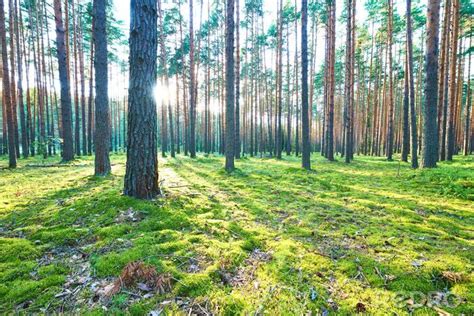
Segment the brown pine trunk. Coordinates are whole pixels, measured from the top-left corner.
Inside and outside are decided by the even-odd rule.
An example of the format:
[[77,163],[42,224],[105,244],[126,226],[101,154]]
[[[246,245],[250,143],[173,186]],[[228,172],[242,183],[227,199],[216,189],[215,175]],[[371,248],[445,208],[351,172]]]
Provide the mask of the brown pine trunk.
[[124,194],[130,196],[143,199],[154,199],[160,192],[158,182],[157,137],[157,123],[156,102],[154,96],[157,66],[156,60],[157,50],[157,2],[152,0],[133,0],[131,7],[131,17],[129,45],[130,49],[130,70],[129,93],[127,147],[127,154],[126,171],[124,185]]
[[226,106],[225,121],[226,121],[225,128],[225,169],[228,173],[235,169],[234,163],[235,153],[234,155],[235,146],[234,142],[235,138],[235,123],[234,119],[235,109],[234,105],[235,101],[235,86],[234,77],[235,73],[234,62],[234,33],[235,29],[234,20],[234,0],[227,0],[226,5],[226,33],[225,38],[226,42],[225,47],[225,57],[226,61],[225,66],[226,70],[225,75]]
[[2,62],[3,66],[2,69],[3,93],[3,102],[5,105],[5,111],[7,124],[8,142],[9,164],[9,168],[16,168],[16,160],[15,129],[13,117],[13,112],[11,98],[10,84],[9,71],[9,66],[7,53],[8,47],[7,49],[6,37],[5,20],[4,1],[0,0],[0,39],[2,58]]
[[[109,144],[111,132],[110,129],[110,120],[108,98],[108,68],[106,18],[106,0],[94,0],[93,7],[95,21],[94,26],[94,39],[95,53],[94,58],[95,80],[96,83],[95,88],[96,92],[95,105],[95,118],[96,126],[94,135],[95,155],[95,176],[103,176],[107,175],[111,172],[111,168],[109,154]],[[77,80],[77,72],[76,77]],[[76,88],[77,91],[77,83]]]
[[426,33],[426,43],[425,74],[426,74],[424,92],[425,97],[424,104],[423,146],[422,147],[422,164],[423,168],[432,168],[436,166],[438,155],[438,143],[437,120],[438,82],[438,64],[439,42],[439,22],[440,0],[429,0],[428,5],[428,11]]
[[62,19],[61,0],[54,0],[54,5],[56,28],[56,40],[59,69],[61,90],[61,114],[63,133],[63,148],[62,157],[63,161],[70,161],[74,159],[74,154],[72,130],[72,115],[70,93],[70,85],[68,75],[68,69],[67,56],[65,42],[65,32]]
[[388,161],[392,161],[393,150],[394,128],[394,109],[393,78],[392,69],[393,65],[392,57],[393,27],[393,5],[392,0],[388,0],[389,17],[388,18],[388,66],[389,85],[388,114],[388,119],[387,140],[386,145],[387,147],[386,152]]
[[193,13],[193,4],[194,0],[190,0],[189,5],[189,23],[190,49],[189,53],[190,59],[190,72],[189,95],[189,145],[189,150],[191,159],[196,157],[196,134],[195,130],[196,120],[196,115],[195,90],[195,62],[194,53],[195,55],[194,46],[194,36]]
[[449,162],[453,159],[455,143],[455,115],[456,103],[457,87],[456,80],[457,74],[456,72],[458,48],[459,20],[459,0],[453,0],[452,6],[453,22],[453,33],[451,47],[451,53],[449,81],[449,96],[448,119],[446,151],[446,158]]

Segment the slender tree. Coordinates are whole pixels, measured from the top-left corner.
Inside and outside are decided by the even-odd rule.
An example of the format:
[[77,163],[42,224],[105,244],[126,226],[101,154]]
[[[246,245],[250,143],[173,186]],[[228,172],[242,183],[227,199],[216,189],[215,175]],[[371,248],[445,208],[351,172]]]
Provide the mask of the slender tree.
[[236,48],[235,50],[236,54],[235,61],[235,148],[234,153],[236,159],[240,159],[241,146],[240,131],[240,0],[235,0],[236,6],[236,21],[235,25],[236,39]]
[[234,170],[235,131],[235,124],[234,119],[235,109],[234,105],[235,101],[235,87],[234,76],[235,72],[234,63],[234,33],[235,29],[234,20],[234,0],[226,0],[226,33],[225,38],[226,42],[225,49],[226,64],[225,62],[226,71],[225,75],[226,85],[226,100],[225,137],[225,170],[229,172]]
[[124,185],[124,194],[130,196],[143,199],[151,199],[157,196],[160,192],[158,181],[157,136],[157,123],[156,102],[154,96],[154,91],[156,84],[157,60],[157,2],[153,0],[131,0],[131,17],[129,45],[130,49],[130,67],[127,144],[127,154],[126,171]]
[[388,0],[388,43],[387,47],[388,51],[388,64],[389,88],[389,92],[388,103],[389,101],[388,110],[388,126],[387,130],[386,151],[388,161],[392,161],[394,137],[394,97],[393,76],[392,72],[393,64],[392,57],[393,35],[393,4],[392,0]]
[[56,41],[60,83],[61,91],[60,93],[61,97],[61,109],[62,131],[63,144],[62,159],[66,162],[74,159],[74,151],[72,127],[72,114],[70,90],[70,85],[68,73],[68,67],[65,40],[65,31],[62,17],[61,0],[54,0],[54,6],[56,29]]
[[193,12],[193,1],[195,0],[190,0],[189,5],[189,37],[190,37],[189,41],[190,51],[189,49],[190,67],[189,98],[189,122],[190,120],[189,129],[189,150],[191,159],[196,157],[196,95],[195,91],[196,87],[195,83],[196,79],[195,74],[195,62],[194,37]]
[[353,0],[346,0],[347,20],[346,30],[346,34],[345,77],[345,83],[344,118],[344,154],[346,163],[350,163],[352,154],[352,132],[351,134],[352,126],[352,119],[351,112],[353,100],[352,99],[352,79],[353,58],[352,49],[353,41],[352,37],[353,19],[352,9],[353,5]]
[[302,15],[301,28],[301,56],[302,60],[301,64],[302,66],[302,89],[301,93],[302,97],[302,164],[303,169],[311,170],[310,154],[311,148],[310,149],[309,121],[308,88],[308,44],[307,35],[308,13],[308,7],[307,0],[302,0],[302,5],[301,10]]
[[428,0],[428,7],[426,33],[426,43],[425,72],[426,75],[424,85],[424,105],[423,109],[424,115],[423,135],[422,158],[422,168],[431,168],[436,167],[438,155],[438,138],[437,115],[438,83],[438,65],[439,43],[439,26],[440,4],[440,0]]
[[[406,16],[407,30],[406,59],[407,63],[408,91],[409,112],[410,122],[411,156],[411,164],[414,169],[418,168],[418,146],[417,123],[417,115],[415,105],[415,90],[414,81],[413,58],[412,22],[411,5],[411,0],[407,0]],[[407,89],[406,85],[404,89]]]
[[[9,168],[16,168],[16,159],[15,130],[14,122],[13,117],[13,112],[11,100],[10,82],[9,73],[9,64],[8,62],[6,36],[5,20],[4,1],[0,0],[0,39],[2,59],[2,71],[3,93],[3,100],[6,117],[7,124],[8,142],[9,164]],[[5,121],[5,116],[3,118]]]
[[107,45],[107,33],[106,26],[107,22],[106,13],[106,0],[94,0],[93,7],[95,21],[94,26],[94,36],[95,56],[94,60],[95,76],[95,89],[96,93],[95,104],[95,118],[96,126],[94,134],[95,160],[95,175],[102,176],[109,174],[111,169],[109,154],[110,126],[110,121],[108,99],[108,68]]
[[451,161],[453,158],[455,147],[455,122],[457,98],[457,85],[456,79],[457,75],[456,70],[458,55],[458,47],[459,21],[459,0],[452,0],[453,28],[452,32],[451,55],[449,75],[449,105],[448,110],[446,152],[446,160]]

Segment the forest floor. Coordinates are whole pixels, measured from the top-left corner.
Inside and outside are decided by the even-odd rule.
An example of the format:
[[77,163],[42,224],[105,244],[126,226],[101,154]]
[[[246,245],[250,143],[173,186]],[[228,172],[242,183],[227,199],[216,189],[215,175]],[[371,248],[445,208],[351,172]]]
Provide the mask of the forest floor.
[[406,163],[388,162],[381,158],[359,157],[348,166],[342,162],[327,162],[318,155],[313,157],[313,173],[300,169],[300,159],[285,156],[283,160],[251,158],[237,161],[238,170],[228,176],[223,170],[223,159],[219,157],[160,159],[160,176],[165,195],[153,201],[139,201],[122,195],[125,155],[113,155],[113,175],[105,178],[93,178],[93,159],[89,157],[76,160],[70,164],[57,164],[58,158],[22,160],[16,170],[6,169],[7,161],[0,158],[0,313],[70,313],[155,315],[164,314],[268,314],[272,315],[306,314],[339,315],[359,313],[404,315],[413,311],[415,315],[474,315],[474,162],[472,158],[455,157],[455,162],[442,164],[435,170],[412,170]]

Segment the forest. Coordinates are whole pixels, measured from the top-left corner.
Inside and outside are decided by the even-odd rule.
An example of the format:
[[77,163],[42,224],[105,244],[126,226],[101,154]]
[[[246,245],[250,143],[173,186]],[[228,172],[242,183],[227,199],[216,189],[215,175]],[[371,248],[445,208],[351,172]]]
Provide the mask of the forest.
[[474,2],[467,0],[133,0],[0,0],[0,90],[0,313],[7,315],[424,315],[474,315],[474,125],[473,102]]

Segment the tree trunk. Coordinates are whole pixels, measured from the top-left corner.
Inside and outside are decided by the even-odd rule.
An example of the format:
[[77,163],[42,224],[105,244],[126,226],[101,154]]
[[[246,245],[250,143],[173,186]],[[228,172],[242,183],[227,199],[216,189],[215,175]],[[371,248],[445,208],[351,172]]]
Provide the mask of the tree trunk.
[[307,34],[308,12],[307,0],[302,0],[302,15],[301,38],[301,53],[302,59],[301,63],[302,67],[302,126],[302,167],[307,170],[311,169],[310,157],[310,153],[311,149],[310,146],[309,123],[309,117],[308,90],[308,45]]
[[3,68],[2,66],[3,94],[3,103],[5,103],[5,110],[7,124],[8,142],[9,164],[9,168],[16,168],[16,153],[15,136],[12,105],[11,101],[11,97],[9,71],[9,66],[8,62],[6,37],[5,20],[4,1],[0,0],[0,38]]
[[387,144],[386,152],[388,161],[392,161],[393,149],[394,127],[394,105],[393,82],[393,76],[392,71],[393,63],[392,58],[393,34],[393,5],[392,0],[388,0],[388,7],[389,11],[388,22],[389,23],[388,28],[388,65],[389,87],[388,123],[387,136]]
[[449,96],[448,119],[447,135],[446,150],[446,159],[450,162],[453,158],[455,143],[455,116],[457,88],[456,79],[456,71],[458,50],[457,49],[459,29],[459,0],[453,0],[452,4],[453,23],[453,27],[451,49],[450,71],[449,78]]
[[131,17],[129,45],[130,49],[130,67],[129,98],[127,158],[124,191],[125,195],[143,199],[151,199],[156,197],[160,192],[158,181],[157,138],[157,123],[156,102],[154,96],[154,91],[156,84],[157,65],[156,61],[157,51],[157,2],[152,0],[131,0]]
[[94,16],[95,20],[94,27],[94,36],[95,56],[94,60],[95,76],[95,88],[96,92],[95,105],[95,118],[96,126],[94,134],[95,156],[95,176],[103,176],[111,173],[111,168],[109,155],[110,121],[108,99],[108,68],[106,18],[106,0],[94,0]]
[[235,25],[236,39],[236,45],[235,70],[235,146],[234,153],[236,159],[240,159],[241,144],[240,135],[240,0],[235,0],[236,4],[236,21]]
[[65,38],[65,33],[62,16],[61,4],[61,0],[54,0],[54,6],[56,29],[56,40],[59,69],[61,92],[61,114],[63,134],[63,144],[62,159],[66,162],[74,159],[73,137],[72,132],[72,114],[70,92],[70,85],[68,75],[68,67],[66,55]]
[[225,129],[225,169],[228,173],[235,169],[234,165],[235,133],[234,127],[235,127],[234,117],[235,111],[234,105],[235,99],[235,90],[234,73],[235,75],[234,60],[234,0],[227,0],[226,5],[226,34],[225,38],[226,42],[225,49],[225,55],[226,61],[225,65],[226,71],[225,75],[226,89],[226,113],[225,122],[226,120]]
[[[464,154],[466,157],[469,153],[469,138],[470,132],[471,108],[472,106],[471,101],[472,95],[471,82],[471,78],[469,75],[467,83],[467,87],[466,106],[465,105],[466,111],[464,137]],[[470,74],[471,72],[471,52],[470,50],[468,57],[468,72],[466,73]],[[469,43],[469,47],[472,47],[472,33],[469,38],[470,38]]]
[[438,155],[437,110],[438,88],[438,64],[439,42],[439,22],[440,0],[429,0],[428,5],[428,9],[426,33],[426,43],[425,74],[426,74],[424,92],[425,97],[424,104],[424,122],[423,129],[422,168],[431,168],[436,167]]
[[418,146],[417,123],[417,115],[415,107],[415,93],[414,80],[413,57],[412,25],[411,10],[411,0],[407,0],[407,12],[406,16],[407,22],[407,57],[408,65],[407,69],[408,73],[409,97],[409,107],[410,125],[411,147],[411,164],[414,169],[418,168]]
[[193,1],[195,0],[190,0],[189,5],[189,14],[190,22],[189,29],[190,43],[189,41],[190,49],[189,53],[190,59],[190,72],[189,95],[189,126],[189,150],[191,159],[196,157],[196,131],[195,133],[196,117],[195,91],[195,77],[194,46],[193,9]]

